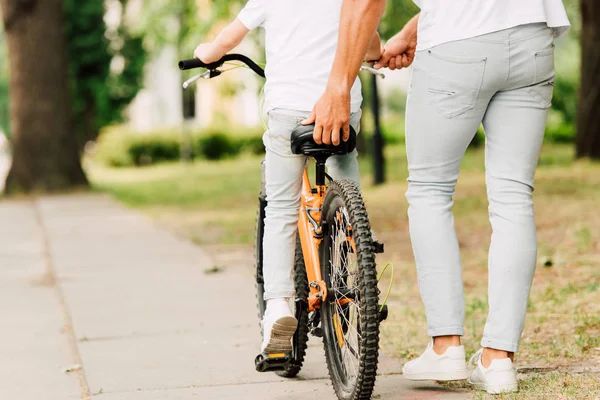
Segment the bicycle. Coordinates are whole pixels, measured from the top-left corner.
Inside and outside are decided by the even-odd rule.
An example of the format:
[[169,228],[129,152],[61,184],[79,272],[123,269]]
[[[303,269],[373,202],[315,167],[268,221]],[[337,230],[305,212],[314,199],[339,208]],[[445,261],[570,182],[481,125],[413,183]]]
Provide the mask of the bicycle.
[[[309,333],[323,338],[327,365],[336,395],[340,400],[367,399],[371,397],[376,377],[378,357],[379,323],[387,318],[387,306],[379,304],[378,280],[374,254],[383,252],[383,244],[373,241],[369,220],[359,186],[351,180],[334,181],[326,172],[325,162],[330,156],[347,154],[356,148],[356,132],[351,127],[349,140],[337,146],[315,143],[313,139],[314,126],[299,126],[291,135],[292,153],[315,159],[315,186],[310,184],[308,168],[304,169],[294,267],[295,297],[295,315],[298,321],[298,327],[292,341],[292,353],[259,354],[254,361],[258,372],[274,371],[284,377],[295,377],[301,370],[306,352]],[[226,71],[219,70],[227,61],[240,61],[261,77],[265,77],[264,70],[249,58],[239,54],[230,54],[215,63],[204,64],[198,58],[179,62],[180,69],[207,68],[206,72],[195,76],[185,82],[184,89],[200,78],[212,79]],[[260,321],[265,311],[262,248],[266,200],[263,172],[256,229],[256,285]],[[367,67],[362,67],[373,73],[382,74]]]

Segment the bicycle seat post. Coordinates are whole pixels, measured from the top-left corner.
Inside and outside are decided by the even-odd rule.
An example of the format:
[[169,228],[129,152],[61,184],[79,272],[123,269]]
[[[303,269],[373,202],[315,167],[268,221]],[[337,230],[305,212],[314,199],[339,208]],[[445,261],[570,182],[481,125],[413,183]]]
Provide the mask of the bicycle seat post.
[[319,155],[315,157],[316,165],[316,174],[315,183],[317,187],[324,186],[325,186],[326,173],[325,168],[326,170],[326,161],[328,157],[328,156],[323,155]]

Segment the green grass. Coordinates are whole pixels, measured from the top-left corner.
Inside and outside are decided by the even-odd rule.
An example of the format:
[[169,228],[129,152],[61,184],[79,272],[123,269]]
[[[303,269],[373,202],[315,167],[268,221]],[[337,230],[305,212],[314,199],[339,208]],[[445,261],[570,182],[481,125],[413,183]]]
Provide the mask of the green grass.
[[[535,373],[528,375],[521,374],[519,378],[519,392],[494,396],[488,395],[484,392],[475,392],[471,394],[473,398],[479,400],[497,399],[500,400],[543,400],[549,399],[556,400],[597,400],[600,396],[600,379],[596,376],[589,374],[568,373],[557,371],[551,371],[546,373]],[[468,384],[463,382],[459,383],[442,383],[445,387],[459,391],[468,390]]]
[[[558,372],[524,377],[520,397],[503,398],[595,398],[585,396],[598,390],[599,374],[569,374],[571,366],[600,366],[600,215],[600,164],[574,160],[573,148],[569,145],[545,144],[536,178],[535,200],[539,247],[539,262],[530,298],[527,320],[517,362],[520,366],[559,367]],[[130,206],[141,209],[171,229],[186,235],[199,244],[212,246],[237,245],[219,249],[219,254],[242,247],[244,261],[251,257],[257,198],[260,182],[260,157],[247,156],[218,162],[199,161],[190,165],[170,164],[144,168],[107,169],[91,162],[87,169],[95,188],[109,193]],[[420,299],[408,230],[407,209],[405,198],[407,171],[406,155],[403,145],[392,145],[386,149],[388,184],[376,187],[371,185],[372,163],[367,159],[361,160],[363,191],[372,225],[379,238],[386,242],[386,253],[377,259],[381,266],[391,260],[397,269],[390,302],[390,317],[382,326],[382,349],[391,355],[406,361],[419,354],[427,343],[424,310]],[[462,253],[467,318],[464,342],[469,355],[477,350],[487,315],[487,253],[491,231],[488,221],[483,149],[469,151],[463,161],[455,202],[455,221]],[[380,285],[384,291],[389,282],[384,278]]]

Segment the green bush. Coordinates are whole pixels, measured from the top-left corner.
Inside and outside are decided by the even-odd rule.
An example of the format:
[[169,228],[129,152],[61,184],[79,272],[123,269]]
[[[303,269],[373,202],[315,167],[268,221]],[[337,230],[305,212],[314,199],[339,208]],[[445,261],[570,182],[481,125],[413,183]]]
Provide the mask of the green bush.
[[559,124],[552,124],[548,125],[545,138],[547,142],[556,143],[575,143],[575,132],[576,130],[574,125],[566,123],[561,123]]
[[128,150],[130,143],[130,137],[129,132],[124,130],[121,127],[114,126],[103,129],[100,136],[98,137],[95,156],[97,160],[106,165],[112,167],[126,167],[134,165],[134,163]]
[[166,133],[160,133],[158,134],[142,134],[134,140],[130,137],[128,148],[128,152],[130,157],[137,166],[154,164],[160,162],[173,161],[180,159],[181,149],[181,143],[180,136]]
[[[140,166],[179,160],[184,152],[181,131],[176,129],[156,131],[144,133],[135,132],[124,126],[114,126],[104,129],[101,133],[97,142],[95,158],[103,164],[114,167]],[[261,129],[240,128],[236,127],[216,126],[189,133],[190,140],[185,142],[189,143],[194,157],[211,160],[219,160],[224,158],[233,157],[241,153],[264,154]]]
[[208,136],[200,136],[198,139],[196,153],[199,157],[211,160],[217,160],[237,155],[241,150],[241,141],[236,141],[221,133],[215,133]]
[[253,136],[242,139],[242,151],[245,152],[256,155],[261,155],[265,153],[264,142],[263,144],[262,136]]

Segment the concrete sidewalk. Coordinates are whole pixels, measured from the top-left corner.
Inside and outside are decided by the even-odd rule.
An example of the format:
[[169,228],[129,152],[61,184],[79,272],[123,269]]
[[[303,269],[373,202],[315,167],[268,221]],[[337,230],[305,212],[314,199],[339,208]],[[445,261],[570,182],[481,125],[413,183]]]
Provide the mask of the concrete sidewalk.
[[[309,395],[330,400],[334,397],[325,366],[321,342],[312,337],[305,367],[297,379],[285,380],[272,373],[260,374],[254,371],[253,361],[260,341],[255,308],[252,260],[219,273],[205,274],[204,270],[215,264],[210,256],[200,248],[157,227],[144,217],[99,194],[41,198],[35,201],[0,201],[0,301],[3,339],[0,343],[1,399],[69,400],[90,398],[103,400],[214,399],[306,399]],[[466,395],[448,392],[434,384],[412,384],[402,378],[397,361],[382,357],[375,397],[379,399],[463,399]]]

